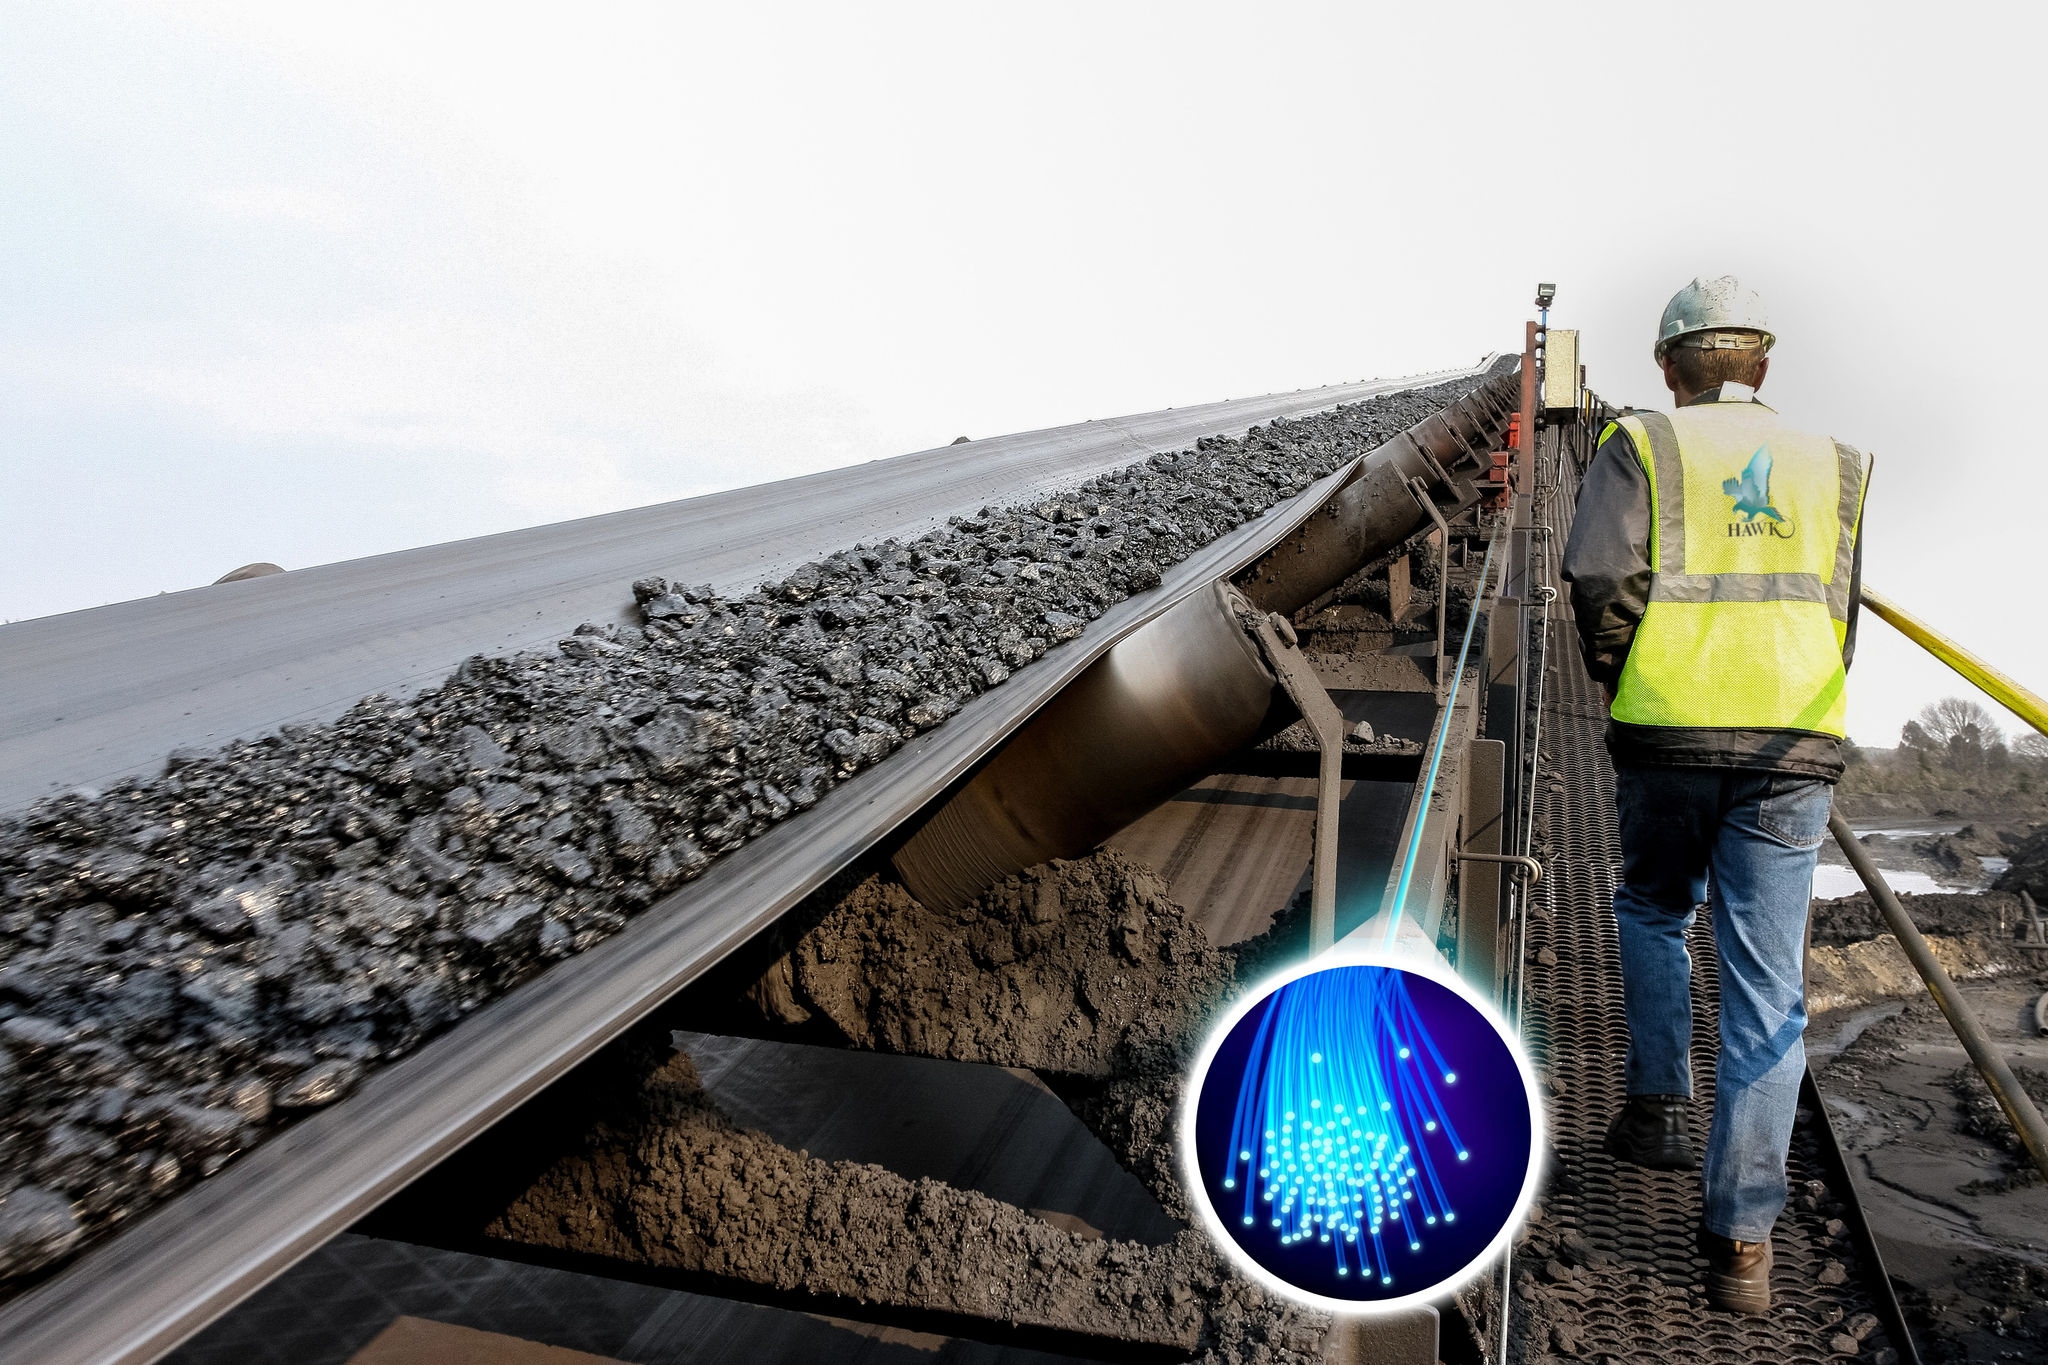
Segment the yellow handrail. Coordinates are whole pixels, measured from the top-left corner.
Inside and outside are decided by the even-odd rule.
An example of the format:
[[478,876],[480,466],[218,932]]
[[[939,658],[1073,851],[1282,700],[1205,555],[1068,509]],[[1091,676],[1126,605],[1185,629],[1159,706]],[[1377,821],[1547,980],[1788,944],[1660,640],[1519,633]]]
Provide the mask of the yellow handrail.
[[[1840,812],[1833,811],[1829,823],[1835,841],[1855,869],[1894,936],[1944,1014],[2037,1167],[2048,1177],[2048,1124],[1962,996]],[[2048,706],[2041,698],[1866,587],[1861,594],[1862,603],[2043,734],[2048,734]]]
[[2041,733],[2048,736],[2048,702],[1965,649],[1937,633],[1921,621],[1865,586],[1860,595],[1863,604]]

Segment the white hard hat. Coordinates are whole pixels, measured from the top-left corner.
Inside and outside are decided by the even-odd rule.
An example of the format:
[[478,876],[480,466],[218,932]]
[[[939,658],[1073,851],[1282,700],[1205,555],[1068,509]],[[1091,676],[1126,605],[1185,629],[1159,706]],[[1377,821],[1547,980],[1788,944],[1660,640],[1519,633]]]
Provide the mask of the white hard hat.
[[[1702,334],[1734,331],[1760,333],[1762,350],[1768,351],[1775,340],[1761,296],[1729,274],[1710,280],[1697,278],[1674,295],[1664,310],[1653,354],[1659,360],[1681,338]],[[1747,349],[1746,342],[1716,336],[1693,344]]]

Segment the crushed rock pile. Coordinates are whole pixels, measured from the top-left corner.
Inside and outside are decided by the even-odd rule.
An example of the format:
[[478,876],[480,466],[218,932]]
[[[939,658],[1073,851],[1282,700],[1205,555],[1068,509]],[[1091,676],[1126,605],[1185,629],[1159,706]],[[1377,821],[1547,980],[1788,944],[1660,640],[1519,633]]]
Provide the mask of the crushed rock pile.
[[469,661],[443,684],[408,700],[369,697],[331,724],[292,727],[212,753],[173,752],[161,776],[48,800],[0,825],[0,1284],[36,1271],[259,1142],[291,1118],[346,1095],[365,1070],[400,1055],[537,970],[614,934],[636,912],[1039,657],[1120,599],[1158,584],[1161,570],[1473,388],[1464,380],[1287,421],[1144,460],[1032,505],[989,509],[909,542],[852,547],[736,597],[649,578],[633,585],[643,627],[581,626],[554,651]]
[[618,1086],[619,1105],[593,1129],[583,1149],[559,1160],[487,1227],[487,1236],[631,1263],[714,1275],[776,1288],[1197,1350],[1209,1361],[1270,1365],[1318,1360],[1328,1317],[1282,1304],[1226,1270],[1200,1234],[1186,1231],[1165,1247],[1083,1237],[988,1196],[928,1179],[910,1180],[873,1164],[815,1159],[733,1124],[707,1095],[687,1054],[677,1053],[652,1069],[638,1086]]

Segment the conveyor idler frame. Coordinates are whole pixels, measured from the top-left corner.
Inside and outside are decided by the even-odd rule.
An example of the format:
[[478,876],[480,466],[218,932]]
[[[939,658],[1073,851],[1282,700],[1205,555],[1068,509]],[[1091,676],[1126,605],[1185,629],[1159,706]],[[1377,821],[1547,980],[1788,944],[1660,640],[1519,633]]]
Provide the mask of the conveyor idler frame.
[[1286,693],[1304,717],[1319,749],[1310,928],[1311,952],[1320,952],[1335,944],[1335,892],[1345,719],[1298,646],[1298,637],[1291,623],[1279,613],[1261,612],[1233,588],[1229,594],[1232,607]]

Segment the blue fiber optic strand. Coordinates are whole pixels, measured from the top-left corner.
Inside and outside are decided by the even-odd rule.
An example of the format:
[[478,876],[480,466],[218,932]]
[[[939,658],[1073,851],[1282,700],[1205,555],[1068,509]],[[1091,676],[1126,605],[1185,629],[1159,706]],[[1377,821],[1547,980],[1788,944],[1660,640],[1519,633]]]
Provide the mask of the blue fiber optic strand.
[[[1449,729],[1449,718],[1454,711],[1478,617],[1479,600],[1491,575],[1491,568],[1502,531],[1510,519],[1503,514],[1497,522],[1488,546],[1476,592],[1468,608],[1468,617],[1451,685],[1438,722],[1435,742],[1417,810],[1426,813],[1433,794]],[[1393,944],[1409,891],[1425,821],[1418,817],[1407,844],[1397,885],[1393,895],[1384,941],[1389,946]],[[1438,572],[1447,572],[1447,544],[1446,557]]]
[[1337,1276],[1391,1287],[1395,1279],[1394,1250],[1420,1251],[1427,1228],[1456,1222],[1456,1211],[1438,1171],[1438,1162],[1461,1163],[1471,1156],[1442,1102],[1442,1089],[1458,1083],[1408,993],[1405,972],[1372,966],[1331,968],[1288,982],[1264,1002],[1240,1086],[1231,1131],[1232,1152],[1222,1168],[1220,1210],[1232,1207],[1244,1226],[1268,1225],[1283,1247],[1311,1244],[1327,1248]]

